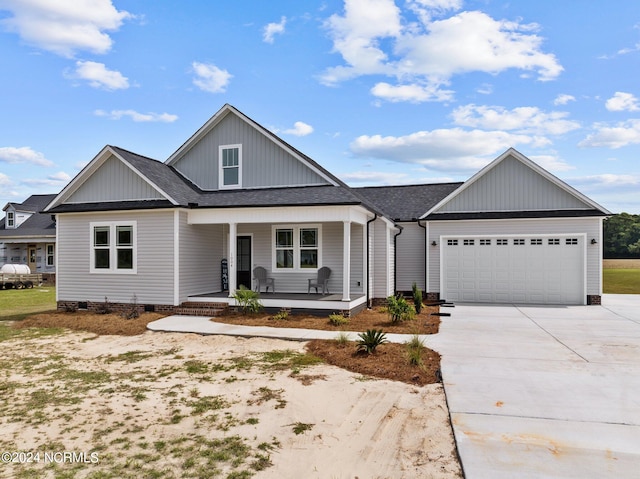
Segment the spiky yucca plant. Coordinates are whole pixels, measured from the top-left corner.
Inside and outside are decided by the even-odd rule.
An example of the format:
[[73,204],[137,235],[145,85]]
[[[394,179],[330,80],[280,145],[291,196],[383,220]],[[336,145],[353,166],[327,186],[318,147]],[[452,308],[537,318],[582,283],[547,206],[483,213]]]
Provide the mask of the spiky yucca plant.
[[373,354],[378,346],[388,342],[386,338],[386,333],[383,332],[383,330],[369,329],[362,333],[359,333],[358,336],[360,338],[357,342],[357,351],[359,352],[363,351],[369,354]]

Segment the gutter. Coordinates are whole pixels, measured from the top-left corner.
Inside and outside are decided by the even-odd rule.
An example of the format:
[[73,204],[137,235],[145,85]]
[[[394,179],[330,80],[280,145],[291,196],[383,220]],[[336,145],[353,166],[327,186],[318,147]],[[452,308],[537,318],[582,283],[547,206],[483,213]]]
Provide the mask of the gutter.
[[370,297],[370,250],[370,224],[378,218],[378,214],[374,212],[374,217],[366,222],[366,241],[367,239],[366,248],[366,268],[367,272],[366,283],[366,300],[367,308],[371,310]]
[[424,245],[425,260],[424,269],[424,281],[425,295],[428,290],[428,267],[429,263],[428,240],[428,231],[427,224],[424,225],[420,223],[420,218],[417,221],[418,226],[425,230]]
[[400,230],[396,234],[395,233],[393,243],[394,241],[394,296],[397,292],[397,273],[396,275],[397,269],[397,237],[403,232],[404,228],[404,227],[394,223],[394,227]]

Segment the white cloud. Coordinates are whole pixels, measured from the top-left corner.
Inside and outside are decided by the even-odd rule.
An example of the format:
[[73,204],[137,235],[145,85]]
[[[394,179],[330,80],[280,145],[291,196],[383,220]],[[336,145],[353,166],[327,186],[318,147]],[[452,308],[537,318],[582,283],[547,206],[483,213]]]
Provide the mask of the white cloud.
[[[409,10],[418,14],[421,23],[409,22],[405,19],[407,12],[402,12],[392,0],[345,0],[344,16],[332,15],[326,23],[335,51],[343,57],[344,64],[327,69],[321,77],[323,84],[331,85],[362,75],[384,75],[396,78],[399,83],[395,92],[388,83],[381,83],[372,90],[374,94],[382,89],[388,99],[399,102],[403,97],[410,101],[425,101],[435,99],[434,95],[424,95],[425,91],[438,91],[449,82],[454,75],[477,71],[496,74],[509,69],[518,69],[537,73],[539,81],[553,80],[564,70],[554,55],[542,52],[542,38],[535,34],[538,25],[494,19],[484,13],[476,11],[462,12],[448,18],[432,21],[432,14],[441,14],[460,8],[460,1],[414,0],[409,3]],[[407,95],[405,85],[419,85],[424,91],[418,95]],[[449,99],[452,93],[448,92],[442,98]]]
[[624,92],[615,92],[614,96],[606,101],[605,105],[608,111],[639,111],[640,107],[638,103],[638,100],[633,94]]
[[406,85],[399,85],[395,86],[385,82],[379,82],[371,90],[372,94],[377,97],[388,101],[395,102],[407,101],[417,103],[428,101],[448,101],[453,99],[453,91],[440,89],[435,85],[420,85],[416,84]]
[[580,128],[580,123],[573,121],[567,120],[568,112],[554,112],[546,113],[535,107],[517,107],[511,110],[496,106],[481,106],[470,104],[455,109],[452,114],[455,124],[463,126],[486,129],[509,130],[525,133],[560,135]]
[[110,0],[83,0],[63,1],[25,0],[1,0],[0,10],[10,11],[13,16],[3,19],[0,23],[6,30],[17,33],[25,43],[44,49],[65,57],[73,57],[77,51],[88,51],[93,53],[104,54],[111,49],[113,41],[106,32],[117,31],[125,20],[135,17],[128,12],[117,10]]
[[263,36],[263,41],[272,44],[274,41],[274,36],[277,34],[283,34],[285,31],[285,26],[287,20],[285,16],[282,16],[280,22],[278,23],[273,22],[268,24],[264,27]]
[[0,162],[3,162],[13,164],[31,164],[43,167],[50,167],[54,165],[54,163],[47,159],[43,153],[36,151],[29,147],[0,147]]
[[134,110],[113,110],[109,112],[102,110],[95,110],[94,113],[97,116],[106,117],[113,120],[118,120],[124,117],[130,117],[135,122],[160,122],[171,123],[177,120],[179,116],[166,113],[140,113]]
[[213,93],[220,93],[225,92],[230,80],[233,76],[226,70],[221,69],[212,64],[193,62],[192,67],[197,77],[193,79],[193,83],[202,90]]
[[640,119],[633,119],[619,123],[615,126],[609,126],[603,123],[598,123],[594,124],[595,132],[589,135],[577,145],[581,147],[607,147],[615,149],[634,144],[640,144]]
[[576,101],[575,97],[571,95],[567,94],[560,94],[554,99],[553,104],[556,105],[565,105],[572,101]]
[[452,129],[440,129],[429,131],[419,131],[408,135],[396,137],[376,135],[370,136],[364,135],[357,138],[350,144],[350,149],[356,156],[376,158],[399,162],[420,164],[430,169],[453,171],[477,171],[511,146],[524,145],[541,146],[545,141],[526,135],[511,134],[503,131],[488,131],[476,130],[468,131],[458,128]]
[[10,178],[6,174],[2,173],[0,173],[0,187],[6,187],[14,185]]
[[76,72],[67,76],[70,78],[84,80],[88,81],[91,87],[110,91],[120,89],[125,89],[129,88],[129,83],[128,78],[124,76],[118,71],[110,70],[102,63],[90,61],[76,61]]
[[284,130],[283,133],[301,137],[306,136],[310,134],[314,131],[313,127],[301,121],[294,122],[294,127],[290,129]]
[[21,182],[33,186],[44,186],[59,187],[64,185],[71,180],[71,176],[61,170],[60,172],[50,175],[45,178],[39,179],[26,179]]

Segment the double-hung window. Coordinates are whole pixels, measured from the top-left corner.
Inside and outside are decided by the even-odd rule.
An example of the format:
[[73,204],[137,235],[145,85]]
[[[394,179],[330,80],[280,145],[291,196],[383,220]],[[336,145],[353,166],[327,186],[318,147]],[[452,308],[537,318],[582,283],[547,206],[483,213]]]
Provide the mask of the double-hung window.
[[51,267],[55,266],[55,245],[53,244],[47,244],[46,247],[46,266]]
[[219,172],[219,188],[240,188],[242,185],[242,145],[223,145],[219,147],[219,161],[220,165]]
[[98,222],[90,224],[92,241],[91,248],[91,264],[90,271],[93,273],[113,273],[132,274],[136,273],[136,222]]
[[15,226],[15,213],[12,211],[8,211],[6,215],[6,224],[7,228],[14,228]]
[[274,244],[273,251],[273,269],[281,271],[293,271],[311,269],[319,269],[321,261],[321,225],[307,225],[305,226],[273,226],[273,232]]

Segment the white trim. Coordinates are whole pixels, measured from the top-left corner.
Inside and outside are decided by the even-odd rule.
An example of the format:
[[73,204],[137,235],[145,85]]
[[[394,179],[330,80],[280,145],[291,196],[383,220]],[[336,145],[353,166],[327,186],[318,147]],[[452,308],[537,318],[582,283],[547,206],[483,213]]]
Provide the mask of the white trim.
[[[242,144],[227,144],[227,145],[218,145],[218,189],[222,190],[237,189],[242,189],[242,165],[243,161],[242,154]],[[238,152],[238,166],[224,167],[223,164],[223,151],[228,150],[232,150],[237,148]],[[224,182],[224,172],[225,168],[235,168],[238,167],[238,183],[227,185]]]
[[[127,221],[98,221],[89,223],[89,238],[90,244],[89,249],[90,253],[89,274],[102,274],[133,275],[137,274],[137,221]],[[117,268],[117,226],[132,226],[132,269],[121,269]],[[109,256],[110,268],[95,268],[95,252],[96,248],[94,244],[94,227],[109,227],[109,241],[108,248],[102,248],[110,250]]]
[[343,277],[343,284],[342,301],[350,301],[350,292],[351,270],[351,223],[347,221],[343,221],[343,272],[342,270]]
[[180,304],[180,278],[181,274],[180,269],[180,211],[176,209],[174,213],[174,264],[173,268],[174,278],[174,295],[173,304],[176,306]]
[[[271,268],[272,273],[297,273],[309,271],[316,271],[323,266],[322,259],[322,247],[323,243],[322,238],[322,224],[299,224],[275,224],[271,226],[271,248],[272,264]],[[300,242],[300,229],[317,229],[318,234],[317,241],[318,263],[316,268],[304,268],[300,267],[300,253],[302,249]],[[276,231],[281,229],[291,229],[293,232],[293,268],[277,268],[276,245],[275,239]]]

